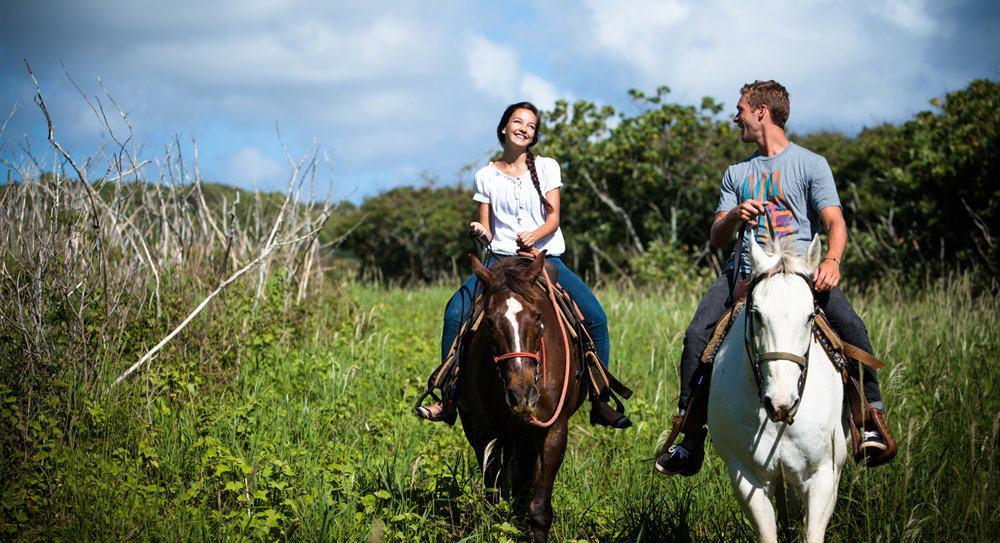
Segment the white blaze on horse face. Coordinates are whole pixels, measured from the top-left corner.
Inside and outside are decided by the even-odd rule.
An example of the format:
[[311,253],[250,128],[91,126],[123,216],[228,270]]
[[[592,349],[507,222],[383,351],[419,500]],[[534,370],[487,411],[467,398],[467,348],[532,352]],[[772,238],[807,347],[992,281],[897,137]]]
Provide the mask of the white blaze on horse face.
[[[802,356],[807,354],[812,337],[808,321],[813,309],[812,293],[808,284],[799,277],[792,274],[777,274],[762,281],[754,291],[754,304],[759,316],[756,343],[758,353],[771,352],[786,352]],[[775,408],[791,409],[798,400],[798,382],[802,368],[791,360],[765,361],[761,364],[764,392]]]
[[507,301],[507,308],[504,315],[511,325],[513,341],[514,341],[513,350],[515,352],[520,352],[522,349],[520,343],[520,336],[517,315],[524,308],[518,300],[511,296]]

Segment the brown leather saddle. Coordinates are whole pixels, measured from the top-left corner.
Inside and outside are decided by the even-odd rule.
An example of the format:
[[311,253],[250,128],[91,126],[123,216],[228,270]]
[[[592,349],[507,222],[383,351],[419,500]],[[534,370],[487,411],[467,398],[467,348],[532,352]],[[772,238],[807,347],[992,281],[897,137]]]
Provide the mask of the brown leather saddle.
[[[885,368],[885,364],[874,356],[855,346],[842,340],[830,324],[823,311],[817,307],[812,332],[842,377],[845,389],[845,407],[850,412],[848,418],[854,457],[857,462],[865,461],[870,463],[861,447],[864,425],[876,425],[887,442],[887,452],[895,453],[896,445],[881,416],[873,416],[873,410],[869,407],[862,388],[860,372],[851,372],[850,359],[877,369]],[[707,395],[712,365],[720,347],[737,316],[744,308],[746,303],[746,292],[736,296],[734,302],[718,321],[711,337],[701,357],[698,370],[703,376],[697,380],[684,415],[675,417],[673,427],[665,443],[661,446],[659,455],[666,452],[681,432],[699,431],[687,420],[702,418],[702,413],[691,416],[693,410],[704,410],[707,405]]]
[[[590,398],[602,401],[613,401],[617,412],[624,413],[623,399],[629,399],[634,392],[618,380],[609,370],[604,367],[596,353],[595,345],[583,322],[583,315],[566,290],[559,283],[554,283],[556,306],[556,310],[565,327],[571,341],[576,342],[580,356],[577,373],[577,377],[585,377]],[[473,302],[473,308],[469,318],[462,324],[445,360],[431,375],[428,381],[426,390],[417,400],[415,405],[421,405],[427,396],[440,400],[433,390],[438,389],[447,395],[456,389],[461,373],[461,362],[464,349],[480,326],[485,312],[485,297],[479,292]],[[539,279],[537,285],[548,295],[548,289],[545,280]]]

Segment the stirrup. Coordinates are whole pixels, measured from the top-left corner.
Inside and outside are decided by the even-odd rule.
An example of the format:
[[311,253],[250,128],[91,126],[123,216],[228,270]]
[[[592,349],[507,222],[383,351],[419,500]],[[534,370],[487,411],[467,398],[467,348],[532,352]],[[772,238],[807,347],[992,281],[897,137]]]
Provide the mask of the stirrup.
[[[449,425],[453,425],[457,416],[456,400],[448,400],[439,398],[430,388],[418,397],[411,412],[418,417],[433,422],[441,421]],[[421,405],[427,397],[432,398],[435,403],[428,406]]]
[[654,466],[657,471],[667,476],[676,475],[687,477],[693,476],[699,472],[704,460],[704,436],[691,450],[682,443],[670,446],[665,452],[656,458]]
[[599,425],[617,429],[624,429],[632,426],[631,420],[623,413],[611,407],[608,402],[597,399],[593,399],[590,414],[590,423],[593,425]]
[[883,451],[887,450],[887,444],[881,434],[876,431],[864,431],[862,442],[860,445],[861,450],[869,448],[880,451]]
[[[873,429],[881,439],[883,447],[878,446],[873,439],[870,445],[868,439],[864,440],[859,448],[857,460],[864,462],[867,467],[872,468],[888,463],[896,456],[897,446],[884,420],[881,410],[869,407],[867,411],[865,424]],[[866,437],[869,432],[865,431]]]
[[444,422],[449,425],[453,425],[457,416],[457,411],[454,406],[453,402],[440,401],[428,406],[417,406],[412,409],[413,414],[420,418],[433,422]]

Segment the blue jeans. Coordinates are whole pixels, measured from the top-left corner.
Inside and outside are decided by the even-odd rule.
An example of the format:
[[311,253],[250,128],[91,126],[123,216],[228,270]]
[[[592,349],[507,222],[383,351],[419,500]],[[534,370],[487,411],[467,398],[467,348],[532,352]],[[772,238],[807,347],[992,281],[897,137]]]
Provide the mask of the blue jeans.
[[[584,324],[593,339],[597,353],[603,365],[607,367],[610,354],[610,346],[607,317],[598,300],[584,282],[565,265],[559,257],[548,256],[547,260],[555,265],[558,271],[558,283],[563,286],[577,304],[584,318]],[[442,361],[446,357],[462,323],[468,318],[472,310],[472,304],[478,285],[478,278],[472,274],[451,298],[446,306],[441,346],[442,352]],[[491,258],[486,261],[487,266],[492,265],[496,260]]]

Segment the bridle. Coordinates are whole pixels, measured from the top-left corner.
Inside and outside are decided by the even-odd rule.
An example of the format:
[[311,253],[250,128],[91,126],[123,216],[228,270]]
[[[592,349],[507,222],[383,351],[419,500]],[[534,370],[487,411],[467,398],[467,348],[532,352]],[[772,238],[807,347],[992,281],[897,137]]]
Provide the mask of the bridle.
[[[800,366],[801,371],[797,386],[798,390],[798,398],[788,414],[786,422],[790,425],[794,422],[794,417],[800,405],[808,372],[808,359],[812,341],[812,333],[804,355],[778,351],[758,353],[756,348],[753,319],[754,307],[753,291],[762,280],[774,274],[761,274],[751,280],[748,286],[744,311],[745,332],[744,336],[745,348],[761,403],[764,404],[764,392],[761,367],[762,362],[781,360],[787,360],[795,363]],[[814,309],[809,318],[809,327],[812,331],[815,317],[819,311],[815,290],[812,277],[802,272],[795,272],[795,275],[803,279],[809,287],[812,293]],[[738,277],[746,227],[745,222],[739,233],[736,251],[736,259],[734,277]],[[775,240],[775,231],[769,210],[765,208],[765,215],[771,239]],[[737,280],[734,280],[730,292],[731,301]]]
[[540,367],[542,371],[542,378],[544,381],[545,375],[545,353],[544,330],[543,332],[540,349],[534,353],[530,352],[510,352],[493,357],[494,365],[504,361],[516,358],[527,358],[535,361],[537,365],[536,370],[536,384],[537,382],[538,367]]
[[[570,364],[570,351],[567,333],[563,324],[562,319],[558,317],[558,307],[555,300],[555,289],[543,265],[542,272],[548,290],[549,300],[556,315],[556,319],[559,324],[565,356],[564,379],[559,401],[550,419],[546,421],[541,421],[531,416],[528,417],[527,422],[532,425],[544,428],[551,426],[559,417],[562,411],[569,386]],[[542,375],[541,380],[545,381],[546,377],[545,350],[544,333],[542,334],[540,350],[534,353],[528,352],[510,352],[494,356],[493,361],[499,371],[501,362],[517,358],[527,358],[537,361],[535,379],[538,383],[538,369],[541,368]]]
[[[764,399],[764,392],[761,367],[762,362],[781,360],[787,360],[795,363],[800,366],[801,371],[797,386],[798,390],[798,398],[789,412],[787,421],[788,425],[794,423],[794,416],[801,402],[808,371],[808,359],[812,341],[812,333],[804,355],[787,352],[773,351],[758,353],[755,342],[754,307],[753,290],[763,279],[772,276],[768,274],[761,274],[751,281],[748,288],[745,309],[745,331],[744,338],[746,351],[756,386],[762,403]],[[812,278],[802,272],[796,272],[795,275],[803,279],[809,286],[811,291],[814,290]],[[812,330],[815,315],[817,314],[815,293],[813,293],[814,309],[809,318],[809,326]]]

